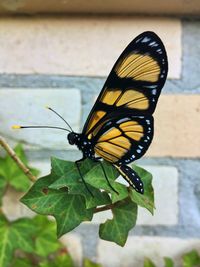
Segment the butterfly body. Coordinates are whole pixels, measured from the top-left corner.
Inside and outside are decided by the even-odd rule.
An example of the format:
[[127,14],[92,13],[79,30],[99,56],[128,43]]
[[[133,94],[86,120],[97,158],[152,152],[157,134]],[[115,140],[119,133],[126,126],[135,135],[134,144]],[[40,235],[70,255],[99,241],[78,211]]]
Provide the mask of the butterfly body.
[[142,193],[144,192],[142,181],[136,173],[127,165],[143,156],[147,150],[153,138],[154,127],[153,114],[162,88],[166,80],[168,69],[168,63],[165,48],[159,37],[154,32],[144,32],[135,38],[124,50],[114,65],[86,121],[81,134],[71,132],[68,136],[68,140],[71,145],[76,145],[83,152],[83,157],[80,161],[86,158],[97,160],[97,157],[106,160],[115,166],[121,174],[136,191]]
[[88,158],[94,160],[95,158],[95,154],[94,149],[93,142],[92,142],[86,137],[82,134],[72,132],[68,134],[68,141],[70,145],[75,145],[79,148],[78,149],[82,151],[84,160],[86,158]]

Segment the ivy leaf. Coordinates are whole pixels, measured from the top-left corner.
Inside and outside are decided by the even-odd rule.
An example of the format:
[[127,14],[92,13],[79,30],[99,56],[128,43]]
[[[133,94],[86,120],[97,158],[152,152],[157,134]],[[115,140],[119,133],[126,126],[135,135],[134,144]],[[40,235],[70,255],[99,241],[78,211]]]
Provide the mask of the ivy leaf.
[[7,182],[3,176],[0,176],[0,207],[2,204],[2,198],[6,189],[7,183]]
[[146,258],[145,257],[144,263],[144,267],[156,267],[156,266],[150,259]]
[[31,209],[37,213],[45,215],[51,215],[55,217],[57,224],[57,233],[58,237],[70,231],[79,225],[81,222],[91,220],[93,215],[93,209],[86,209],[85,204],[84,198],[79,195],[72,195],[68,194],[65,188],[59,190],[49,189],[49,184],[52,184],[55,178],[53,175],[49,175],[42,178],[38,179],[25,196],[21,200],[21,202],[28,206]]
[[79,165],[81,173],[89,188],[95,197],[95,198],[91,197],[81,180],[81,178],[76,166],[73,162],[65,161],[53,158],[52,161],[52,174],[59,178],[52,184],[51,183],[50,188],[58,189],[67,186],[69,189],[69,193],[78,194],[83,195],[86,199],[86,204],[87,208],[92,207],[99,205],[105,205],[110,203],[109,199],[108,194],[103,193],[98,189],[103,189],[110,193],[111,193],[112,202],[115,202],[125,198],[128,196],[128,192],[126,186],[115,182],[114,180],[119,176],[117,169],[110,164],[106,162],[101,163],[111,184],[116,190],[120,194],[116,194],[109,185],[100,164],[89,159],[85,160]]
[[40,256],[42,257],[46,257],[51,253],[56,252],[58,249],[62,247],[61,243],[57,240],[56,231],[56,226],[55,222],[49,220],[47,217],[37,215],[39,216],[35,216],[32,220],[32,223],[36,226],[35,239],[34,238],[35,248],[35,253]]
[[152,185],[152,174],[140,167],[135,165],[132,165],[132,167],[137,173],[143,182],[144,186],[144,194],[137,193],[135,190],[130,190],[130,196],[133,202],[134,202],[140,206],[145,208],[151,212],[153,216],[153,214],[155,206],[154,205],[154,191]]
[[200,257],[196,250],[192,250],[191,252],[187,253],[184,255],[183,256],[183,267],[198,267],[200,263]]
[[9,266],[13,256],[15,249],[20,249],[25,252],[32,253],[34,252],[34,246],[33,241],[30,237],[30,235],[34,232],[35,228],[34,227],[31,223],[31,219],[22,218],[13,222],[9,222],[3,215],[0,215],[0,237],[1,235],[0,244],[0,266],[4,266],[5,267]]
[[174,264],[172,259],[168,257],[164,257],[165,267],[174,267]]
[[128,232],[135,226],[137,217],[137,206],[136,204],[132,202],[130,198],[125,199],[125,200],[115,203],[114,207],[112,208],[113,218],[114,219],[108,220],[104,223],[100,225],[99,234],[102,239],[114,242],[121,246],[124,246],[126,242],[128,236]]
[[[12,267],[33,267],[33,266],[30,260],[26,258],[18,258],[17,260],[16,258],[11,266]],[[35,265],[34,267],[36,267]]]
[[61,253],[60,255],[56,255],[58,256],[51,261],[49,260],[50,261],[45,261],[39,264],[39,267],[74,267],[74,263],[73,263],[72,259],[69,254],[65,253]]
[[35,231],[36,230],[34,225],[32,223],[32,219],[26,218],[21,218],[11,223],[11,231],[13,240],[15,240],[15,242],[16,248],[21,249],[21,250],[26,252],[31,253],[34,251],[34,243],[32,239],[33,238],[29,238],[34,235]]
[[14,249],[11,242],[10,237],[11,237],[8,226],[8,222],[4,216],[2,215],[0,215],[0,237],[1,235],[0,244],[0,252],[1,250],[0,257],[0,266],[4,266],[6,267],[9,265],[10,261],[12,258],[13,251]]
[[[67,173],[72,170],[72,171],[77,170],[77,168],[74,162],[70,161],[67,161],[60,159],[52,157],[51,160],[51,166],[52,168],[51,173],[59,177],[63,176],[62,175]],[[97,163],[89,159],[87,159],[85,160],[79,164],[81,171],[81,172],[83,175],[89,171],[87,170],[89,170],[94,167]],[[80,177],[79,178],[80,180]]]
[[[110,203],[110,199],[109,195],[105,192],[101,192],[100,190],[88,185],[90,191],[92,192],[93,196],[92,196],[83,183],[77,168],[74,162],[66,161],[54,158],[52,158],[51,164],[52,168],[51,173],[57,177],[59,178],[53,182],[49,187],[49,188],[54,189],[60,189],[64,187],[68,187],[68,193],[71,194],[77,194],[82,195],[85,199],[86,203],[86,207],[87,209],[102,205],[106,205]],[[96,163],[95,163],[91,160],[85,160],[83,165],[82,163],[80,166],[81,174],[84,176],[90,169],[94,167]]]
[[[7,155],[3,158],[0,158],[0,177],[3,177],[7,182],[9,184],[17,190],[17,191],[26,192],[30,186],[30,182],[26,175],[23,172],[17,165],[9,155]],[[22,161],[31,171],[36,177],[39,173],[39,171],[35,169],[28,166],[28,161],[23,150],[22,145],[18,144],[15,148],[14,150],[16,154]]]
[[84,258],[83,267],[103,267],[101,264],[95,263],[90,260],[86,258],[85,260]]
[[[106,162],[98,163],[87,159],[79,165],[81,173],[84,179],[94,196],[90,195],[81,179],[80,174],[74,162],[66,161],[52,158],[52,165],[51,174],[36,181],[27,194],[21,200],[24,204],[37,213],[45,215],[51,215],[55,217],[57,224],[57,233],[58,237],[70,231],[79,225],[83,221],[91,220],[95,211],[95,207],[112,204],[113,219],[106,222],[100,226],[100,237],[104,239],[112,241],[122,246],[124,246],[130,229],[135,226],[137,215],[137,204],[152,210],[153,208],[153,189],[151,184],[152,176],[142,168],[134,167],[141,177],[144,183],[146,193],[142,196],[124,185],[115,181],[119,174],[117,168]],[[118,193],[118,194],[111,188],[113,187]],[[110,182],[107,181],[106,176]],[[105,178],[104,170],[106,174]]]
[[103,172],[102,168],[99,163],[91,169],[84,177],[85,181],[94,187],[103,189],[107,191],[111,194],[111,197],[112,203],[125,199],[128,195],[127,187],[124,185],[117,182],[115,182],[116,178],[120,175],[116,168],[111,165],[111,164],[104,161],[102,164],[105,171],[108,179],[113,188],[119,193],[114,192],[113,190],[109,185]]

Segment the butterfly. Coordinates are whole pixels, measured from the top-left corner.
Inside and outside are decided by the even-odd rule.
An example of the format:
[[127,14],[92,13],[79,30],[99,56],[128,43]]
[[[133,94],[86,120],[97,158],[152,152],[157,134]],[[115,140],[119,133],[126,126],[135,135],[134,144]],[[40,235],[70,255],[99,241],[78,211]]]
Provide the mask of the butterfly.
[[106,179],[111,188],[117,193],[110,183],[100,159],[103,159],[113,165],[127,182],[139,193],[144,194],[144,188],[143,183],[138,175],[128,164],[140,158],[144,155],[151,143],[153,138],[154,126],[153,114],[162,88],[166,81],[168,70],[168,62],[165,48],[160,38],[153,32],[147,31],[137,36],[125,49],[119,57],[113,67],[87,119],[83,128],[82,133],[75,133],[67,122],[54,110],[50,108],[48,108],[65,121],[70,128],[70,131],[64,128],[59,127],[41,126],[16,126],[13,128],[55,128],[69,131],[68,139],[69,145],[76,145],[83,155],[81,159],[75,162],[78,170],[83,182],[90,193],[92,194],[82,176],[79,165],[84,159],[88,158],[99,162],[101,166]]
[[154,121],[152,115],[155,109],[162,88],[166,80],[168,71],[168,62],[165,48],[160,38],[153,32],[147,31],[136,37],[124,50],[114,65],[94,105],[84,125],[83,130],[80,134],[72,132],[68,134],[68,140],[70,145],[75,145],[82,151],[83,157],[79,162],[87,158],[97,160],[96,155],[115,166],[127,182],[138,192],[142,194],[144,193],[143,183],[135,171],[127,165],[143,156],[151,143],[153,136]]

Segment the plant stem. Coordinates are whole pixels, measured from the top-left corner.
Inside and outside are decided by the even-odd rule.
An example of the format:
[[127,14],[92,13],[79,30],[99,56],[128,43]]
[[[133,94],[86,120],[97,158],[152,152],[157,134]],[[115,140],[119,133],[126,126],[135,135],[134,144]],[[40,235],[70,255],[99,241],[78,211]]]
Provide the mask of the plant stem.
[[[101,211],[111,210],[120,203],[121,203],[122,200],[120,200],[116,202],[115,203],[106,205],[102,207],[96,208],[94,212],[94,213],[103,212]],[[123,200],[128,199],[128,197],[126,198]]]
[[15,152],[1,136],[0,137],[0,144],[10,156],[16,163],[18,166],[31,181],[34,182],[36,181],[36,177],[32,174],[29,168],[25,166],[25,165],[21,160],[16,154]]
[[112,210],[112,208],[114,208],[119,201],[118,202],[114,202],[116,203],[111,204],[101,207],[95,209],[94,213],[96,213],[108,210]]
[[114,206],[114,204],[109,204],[111,205],[108,205],[101,207],[95,209],[94,213],[96,213],[108,210],[113,208]]

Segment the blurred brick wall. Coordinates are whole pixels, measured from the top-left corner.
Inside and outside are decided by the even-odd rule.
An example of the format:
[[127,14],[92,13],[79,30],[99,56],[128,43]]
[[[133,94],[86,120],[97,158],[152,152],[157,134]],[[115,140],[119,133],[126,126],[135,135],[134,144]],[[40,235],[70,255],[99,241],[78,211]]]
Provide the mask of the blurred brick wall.
[[[19,141],[25,142],[27,154],[33,165],[41,169],[44,174],[48,173],[50,168],[49,160],[51,155],[72,160],[79,159],[80,153],[74,148],[68,146],[65,134],[48,130],[12,131],[10,126],[17,123],[24,124],[42,124],[63,125],[52,113],[42,108],[46,105],[52,106],[66,118],[75,130],[81,130],[83,123],[113,64],[125,46],[138,34],[146,30],[153,30],[164,40],[169,58],[169,78],[163,90],[155,115],[155,135],[153,143],[146,156],[137,162],[151,171],[154,176],[156,207],[155,217],[151,216],[141,208],[139,212],[138,225],[131,233],[125,248],[121,248],[108,242],[98,240],[98,224],[111,214],[98,214],[93,223],[85,223],[65,238],[79,263],[83,254],[93,258],[109,267],[120,267],[126,260],[126,266],[133,266],[142,267],[143,256],[151,256],[161,267],[162,256],[171,256],[176,258],[178,263],[181,253],[194,248],[200,249],[200,175],[200,166],[199,162],[200,150],[200,92],[199,73],[200,51],[200,21],[196,20],[175,18],[121,16],[113,17],[104,16],[98,17],[62,17],[39,17],[16,17],[0,18],[0,116],[1,124],[0,131],[12,146]],[[4,200],[6,213],[13,219],[20,216],[32,214],[23,206],[15,201],[21,196],[12,191]]]

